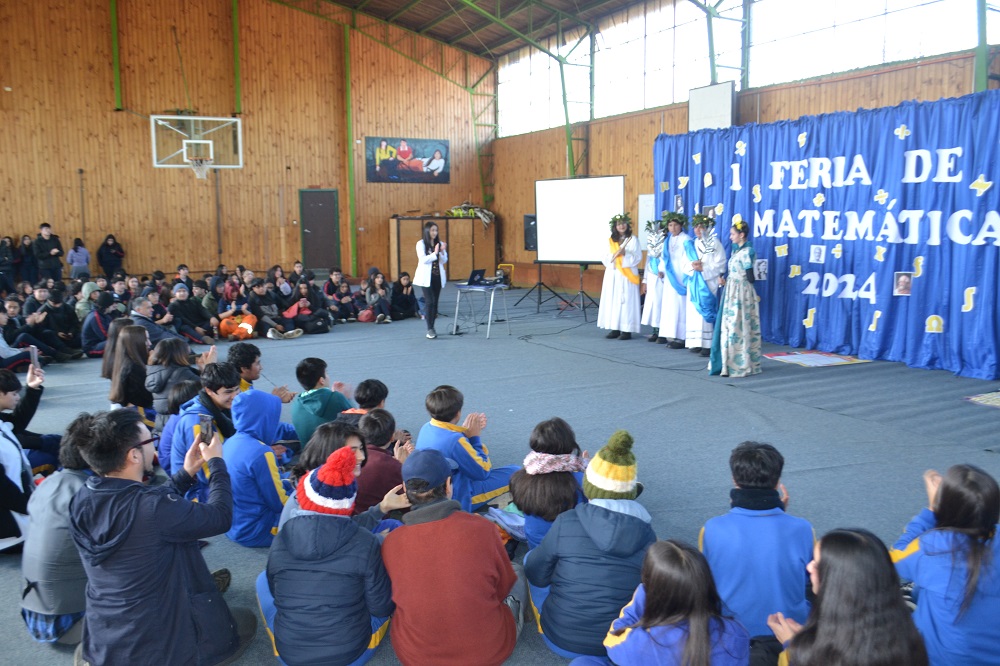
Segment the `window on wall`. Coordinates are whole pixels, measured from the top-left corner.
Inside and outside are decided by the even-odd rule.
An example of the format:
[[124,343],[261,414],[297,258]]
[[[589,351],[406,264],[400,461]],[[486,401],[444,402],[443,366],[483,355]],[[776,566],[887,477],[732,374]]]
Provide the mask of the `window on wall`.
[[[977,44],[976,2],[966,0],[842,0],[804,3],[799,0],[756,0],[752,6],[749,81],[752,88],[886,63],[970,49]],[[1000,37],[1000,25],[993,31]]]

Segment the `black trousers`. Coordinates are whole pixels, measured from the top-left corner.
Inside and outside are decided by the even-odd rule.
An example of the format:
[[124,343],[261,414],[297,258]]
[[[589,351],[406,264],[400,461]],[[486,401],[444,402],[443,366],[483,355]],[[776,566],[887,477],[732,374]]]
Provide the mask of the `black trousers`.
[[431,287],[421,287],[422,293],[425,303],[425,319],[428,330],[433,330],[436,317],[438,313],[438,305],[439,297],[442,286],[439,274],[431,274]]

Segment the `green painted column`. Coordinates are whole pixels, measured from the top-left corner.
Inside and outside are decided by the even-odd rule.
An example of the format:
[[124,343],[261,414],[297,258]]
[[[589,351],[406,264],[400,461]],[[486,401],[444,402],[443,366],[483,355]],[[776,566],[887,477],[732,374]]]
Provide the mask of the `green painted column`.
[[349,230],[351,250],[351,275],[357,275],[357,238],[354,158],[355,144],[353,130],[351,82],[351,28],[345,24],[343,28],[344,40],[344,62],[345,88],[347,159],[348,179],[349,223]]
[[123,110],[122,85],[121,79],[120,56],[120,52],[118,32],[117,0],[110,0],[110,13],[112,60],[115,102],[115,111]]

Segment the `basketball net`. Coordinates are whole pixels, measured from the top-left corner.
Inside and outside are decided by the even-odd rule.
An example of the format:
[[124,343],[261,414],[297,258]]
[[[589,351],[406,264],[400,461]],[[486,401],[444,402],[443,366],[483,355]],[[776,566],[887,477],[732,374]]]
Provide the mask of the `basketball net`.
[[196,158],[190,160],[190,164],[195,174],[197,179],[207,179],[208,170],[213,165],[213,159],[208,159]]

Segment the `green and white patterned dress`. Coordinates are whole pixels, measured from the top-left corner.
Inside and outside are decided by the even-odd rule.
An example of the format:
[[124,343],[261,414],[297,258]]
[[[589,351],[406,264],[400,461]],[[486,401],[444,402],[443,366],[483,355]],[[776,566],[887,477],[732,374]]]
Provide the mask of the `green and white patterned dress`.
[[721,376],[742,377],[761,373],[761,329],[757,294],[752,284],[747,280],[746,273],[753,267],[755,255],[751,246],[746,243],[741,246],[733,246],[733,252],[728,264],[728,272],[718,324],[720,332],[719,339],[719,350],[721,354]]

